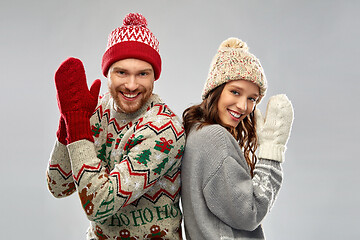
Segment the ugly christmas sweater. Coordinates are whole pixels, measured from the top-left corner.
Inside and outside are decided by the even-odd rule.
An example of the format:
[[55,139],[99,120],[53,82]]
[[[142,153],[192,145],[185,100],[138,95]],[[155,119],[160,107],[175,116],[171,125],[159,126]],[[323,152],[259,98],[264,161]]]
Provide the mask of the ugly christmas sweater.
[[180,178],[180,165],[185,143],[184,129],[179,119],[155,93],[144,106],[135,113],[129,114],[117,112],[114,107],[114,102],[109,93],[104,96],[100,97],[98,106],[91,118],[91,127],[94,138],[94,143],[87,140],[81,140],[65,146],[57,141],[51,155],[47,172],[48,188],[55,197],[63,197],[68,196],[77,190],[84,210],[90,222],[87,239],[181,239],[181,220],[182,216],[179,206]]
[[265,239],[261,223],[273,204],[280,188],[282,180],[282,171],[279,162],[265,159],[259,159],[255,166],[253,179],[242,151],[234,137],[223,127],[219,125],[209,125],[197,130],[194,126],[187,138],[186,149],[182,162],[182,203],[184,216],[186,240],[203,240],[236,239],[240,240],[259,239]]

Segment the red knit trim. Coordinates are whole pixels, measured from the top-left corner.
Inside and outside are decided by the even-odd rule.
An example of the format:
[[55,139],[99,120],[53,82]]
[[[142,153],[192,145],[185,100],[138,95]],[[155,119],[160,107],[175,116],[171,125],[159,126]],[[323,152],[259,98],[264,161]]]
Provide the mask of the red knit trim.
[[128,41],[122,42],[116,44],[108,49],[104,54],[102,60],[102,71],[104,76],[107,77],[108,71],[110,67],[114,62],[125,59],[130,58],[134,58],[142,60],[147,62],[151,64],[154,70],[155,80],[156,80],[160,77],[161,69],[161,58],[158,52],[148,45],[140,42],[134,41]]
[[56,133],[58,141],[64,145],[67,145],[67,139],[66,141],[67,133],[66,128],[65,121],[63,117],[60,117],[58,129]]
[[67,140],[68,144],[72,143],[73,142],[86,139],[92,142],[94,142],[93,136],[90,125],[90,119],[91,115],[87,112],[83,111],[71,111],[73,112],[68,112],[63,115],[65,119],[66,126],[67,132]]

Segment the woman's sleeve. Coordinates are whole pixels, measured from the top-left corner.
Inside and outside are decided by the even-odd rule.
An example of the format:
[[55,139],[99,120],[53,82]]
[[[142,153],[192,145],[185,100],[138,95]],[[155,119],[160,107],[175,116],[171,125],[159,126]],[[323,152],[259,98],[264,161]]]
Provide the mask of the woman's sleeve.
[[238,156],[243,159],[235,159],[231,153],[229,156],[225,157],[217,169],[203,188],[203,192],[206,203],[211,212],[224,222],[233,228],[241,230],[252,231],[258,227],[272,206],[275,200],[281,185],[282,179],[282,171],[279,163],[271,160],[261,159],[257,162],[254,172],[254,176],[252,179],[248,168],[238,162],[245,162],[242,156]]

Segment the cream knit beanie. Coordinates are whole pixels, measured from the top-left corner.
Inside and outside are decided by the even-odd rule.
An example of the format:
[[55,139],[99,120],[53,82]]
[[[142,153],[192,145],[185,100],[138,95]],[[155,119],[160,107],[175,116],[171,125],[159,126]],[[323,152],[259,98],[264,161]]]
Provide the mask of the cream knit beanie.
[[265,95],[267,87],[267,83],[263,68],[262,67],[259,60],[252,54],[248,50],[247,44],[241,40],[236,38],[229,38],[222,42],[217,53],[214,57],[210,66],[209,74],[202,93],[202,98],[203,100],[208,96],[209,92],[224,83],[234,80],[247,80],[252,82],[259,86],[260,92],[260,96],[257,102],[259,103],[263,96]]

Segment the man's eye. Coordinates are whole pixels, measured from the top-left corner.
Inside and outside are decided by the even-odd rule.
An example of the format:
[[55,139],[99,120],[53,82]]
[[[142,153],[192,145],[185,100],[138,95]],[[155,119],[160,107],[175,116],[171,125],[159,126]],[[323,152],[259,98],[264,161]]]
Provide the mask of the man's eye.
[[149,74],[147,72],[144,72],[140,73],[140,76],[147,76]]

